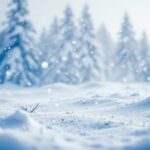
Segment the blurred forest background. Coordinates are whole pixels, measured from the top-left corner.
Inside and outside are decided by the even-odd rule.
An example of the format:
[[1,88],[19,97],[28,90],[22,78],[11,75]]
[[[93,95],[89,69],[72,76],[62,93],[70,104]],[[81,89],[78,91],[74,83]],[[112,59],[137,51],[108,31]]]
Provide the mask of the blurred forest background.
[[120,82],[150,82],[150,47],[146,31],[143,31],[143,33],[139,39],[136,38],[136,34],[128,13],[123,16],[122,23],[118,32],[118,37],[117,41],[113,40],[112,36],[104,23],[100,25],[99,29],[96,29],[92,19],[89,5],[84,5],[80,18],[75,19],[73,9],[68,5],[63,13],[63,17],[54,17],[52,24],[45,27],[38,38],[33,24],[29,19],[29,11],[27,3],[27,0],[12,0],[8,5],[6,16],[6,21],[0,25],[0,84],[7,84],[9,83],[21,86],[39,86],[54,83],[79,84],[87,82],[103,82],[107,81]]

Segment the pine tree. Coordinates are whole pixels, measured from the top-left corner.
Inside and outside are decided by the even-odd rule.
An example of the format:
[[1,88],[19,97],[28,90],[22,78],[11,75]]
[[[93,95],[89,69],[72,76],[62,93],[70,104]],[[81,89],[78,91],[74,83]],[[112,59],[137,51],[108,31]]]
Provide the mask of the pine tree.
[[130,17],[126,14],[124,18],[124,20],[121,28],[120,37],[116,54],[115,53],[116,58],[115,63],[115,71],[114,75],[116,75],[116,80],[119,81],[127,82],[128,81],[136,81],[139,72],[138,63],[137,54],[138,50],[136,46],[137,45],[136,43],[135,36],[132,25],[131,24],[129,18]]
[[50,64],[50,60],[49,56],[50,50],[50,41],[48,33],[48,30],[44,29],[43,30],[40,36],[37,46],[37,50],[36,54],[38,55],[38,59],[40,62],[40,64],[39,69],[41,70],[40,73],[41,71],[40,77],[39,77],[42,82],[41,83],[41,84],[45,84],[45,80],[47,72],[48,68],[49,70]]
[[149,61],[150,54],[150,50],[149,43],[146,32],[143,32],[142,37],[140,43],[140,49],[138,58],[139,64],[140,73],[139,76],[138,80],[141,81],[145,81],[143,82],[150,81],[150,59]]
[[0,60],[0,83],[10,82],[18,85],[27,86],[31,86],[35,84],[37,79],[36,77],[39,73],[37,69],[38,67],[37,65],[38,63],[33,54],[33,49],[32,45],[33,41],[32,34],[35,32],[32,26],[32,25],[27,18],[28,13],[27,6],[27,1],[25,0],[11,0],[10,4],[8,5],[10,8],[7,15],[8,18],[6,23],[5,32],[5,37],[4,46],[2,50],[1,49]]
[[64,18],[61,23],[60,29],[61,29],[60,33],[60,37],[57,44],[58,46],[57,56],[56,59],[54,67],[55,67],[54,72],[54,81],[56,82],[60,82],[72,84],[76,84],[78,81],[77,63],[78,63],[77,59],[78,59],[76,51],[76,27],[74,24],[73,17],[73,13],[71,8],[69,7],[71,6],[67,6],[66,11],[65,9],[65,14]]
[[112,39],[110,34],[105,25],[106,24],[102,24],[99,30],[98,35],[98,42],[100,43],[100,47],[103,52],[102,53],[104,64],[104,70],[105,80],[112,80],[112,71],[114,67],[114,62],[113,58],[115,45]]
[[99,79],[102,74],[100,74],[101,70],[100,71],[101,67],[100,58],[101,60],[100,54],[96,46],[95,39],[94,30],[91,18],[89,11],[89,9],[87,5],[86,4],[83,10],[82,15],[80,19],[80,28],[79,33],[80,31],[79,40],[79,48],[78,48],[80,52],[80,73],[81,81],[84,82],[95,81]]
[[41,65],[41,77],[43,81],[43,85],[44,84],[54,83],[55,81],[55,75],[57,68],[59,64],[58,63],[57,57],[59,54],[58,48],[59,49],[60,26],[58,19],[55,17],[49,30],[44,29],[40,37],[40,39],[38,44],[38,48],[40,52],[39,54]]
[[51,25],[49,33],[49,39],[50,43],[49,41],[50,47],[49,56],[50,66],[48,70],[47,71],[47,76],[46,81],[48,84],[49,82],[52,83],[58,82],[57,81],[58,76],[57,71],[59,67],[57,66],[61,65],[59,63],[59,59],[60,53],[59,55],[60,49],[60,44],[62,40],[61,31],[61,21],[56,17],[55,17]]

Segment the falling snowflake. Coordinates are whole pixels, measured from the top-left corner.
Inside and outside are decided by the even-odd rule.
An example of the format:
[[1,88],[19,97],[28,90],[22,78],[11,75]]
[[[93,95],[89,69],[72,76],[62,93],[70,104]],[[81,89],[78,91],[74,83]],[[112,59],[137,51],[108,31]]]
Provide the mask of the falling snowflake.
[[48,88],[48,93],[51,93],[52,91],[52,89],[50,88]]
[[43,69],[47,69],[49,66],[48,62],[46,61],[44,61],[44,63],[43,61],[41,65]]

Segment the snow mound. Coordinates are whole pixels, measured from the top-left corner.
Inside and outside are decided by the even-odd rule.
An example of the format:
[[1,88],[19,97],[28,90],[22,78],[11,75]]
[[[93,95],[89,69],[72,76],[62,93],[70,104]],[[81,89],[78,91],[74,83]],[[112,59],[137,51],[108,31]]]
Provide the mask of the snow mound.
[[138,142],[134,144],[129,146],[125,146],[122,150],[150,150],[150,145],[149,141],[150,139],[143,139],[143,140]]
[[30,150],[36,147],[36,142],[34,138],[34,137],[38,137],[44,128],[39,124],[32,120],[28,114],[20,110],[7,117],[0,120],[0,149],[5,150]]
[[134,106],[138,107],[145,108],[150,108],[150,97],[147,97],[146,99],[141,102],[138,103]]
[[144,100],[134,103],[127,105],[126,106],[124,109],[126,111],[127,110],[131,110],[137,112],[140,110],[140,111],[144,112],[148,110],[149,110],[150,106],[150,97],[145,98]]
[[9,116],[0,120],[0,150],[57,150],[67,150],[71,149],[74,150],[78,149],[82,149],[84,150],[84,147],[71,143],[66,139],[70,139],[70,137],[66,135],[56,132],[44,127],[40,124],[35,121],[26,113],[22,111],[16,111],[16,112]]
[[39,126],[36,122],[34,122],[24,111],[18,110],[20,111],[17,111],[11,115],[5,118],[0,120],[0,127],[4,129],[13,129],[11,128],[18,129],[29,130],[35,127],[36,125],[36,127]]

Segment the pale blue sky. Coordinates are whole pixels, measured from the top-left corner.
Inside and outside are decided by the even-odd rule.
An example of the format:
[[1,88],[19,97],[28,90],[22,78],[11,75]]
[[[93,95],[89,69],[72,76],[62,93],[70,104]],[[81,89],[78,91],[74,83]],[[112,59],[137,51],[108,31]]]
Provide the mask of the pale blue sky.
[[[150,35],[150,15],[149,17],[150,11],[150,0],[28,0],[29,2],[31,17],[35,26],[37,30],[41,30],[44,26],[48,26],[51,22],[52,19],[54,15],[62,16],[62,13],[65,7],[68,3],[73,7],[74,13],[76,17],[79,17],[81,10],[81,9],[85,3],[88,3],[90,7],[90,10],[92,14],[93,20],[95,23],[96,28],[98,28],[101,23],[104,22],[112,33],[116,37],[117,32],[120,30],[120,24],[122,21],[122,17],[126,11],[127,12],[128,12],[131,17],[131,19],[137,33],[137,35],[141,34],[142,30],[147,30],[149,35]],[[4,12],[6,11],[8,0],[0,0],[0,22],[1,22],[5,19]]]

